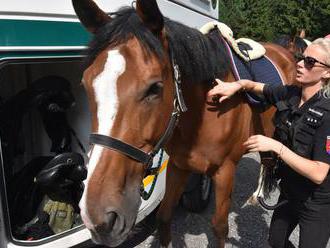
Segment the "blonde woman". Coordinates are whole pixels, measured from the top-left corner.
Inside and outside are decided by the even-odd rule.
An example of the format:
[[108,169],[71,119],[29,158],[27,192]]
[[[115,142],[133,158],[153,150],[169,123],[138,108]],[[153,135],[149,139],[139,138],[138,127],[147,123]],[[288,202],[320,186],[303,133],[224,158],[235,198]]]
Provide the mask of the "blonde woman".
[[273,214],[269,232],[269,243],[271,247],[295,247],[289,242],[289,237],[294,228],[299,224],[300,230],[299,248],[325,248],[330,237],[330,178],[329,174],[330,158],[330,39],[321,38],[316,40],[309,45],[297,63],[297,80],[300,86],[276,86],[266,85],[248,80],[240,80],[236,82],[228,83],[217,80],[217,85],[208,92],[209,96],[220,96],[219,101],[222,102],[240,90],[244,89],[264,96],[266,101],[278,108],[274,118],[275,130],[274,137],[270,138],[260,135],[251,136],[244,144],[249,152],[261,152],[270,151],[280,158],[279,172],[281,193],[279,201],[285,199],[288,203],[276,209]]

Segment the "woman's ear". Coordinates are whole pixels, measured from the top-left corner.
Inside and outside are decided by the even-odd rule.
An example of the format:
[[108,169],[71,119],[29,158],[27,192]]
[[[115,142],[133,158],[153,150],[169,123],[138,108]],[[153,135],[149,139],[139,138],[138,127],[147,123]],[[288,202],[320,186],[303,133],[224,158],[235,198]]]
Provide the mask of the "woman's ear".
[[325,80],[326,81],[330,81],[330,68],[327,68],[322,74],[321,78]]

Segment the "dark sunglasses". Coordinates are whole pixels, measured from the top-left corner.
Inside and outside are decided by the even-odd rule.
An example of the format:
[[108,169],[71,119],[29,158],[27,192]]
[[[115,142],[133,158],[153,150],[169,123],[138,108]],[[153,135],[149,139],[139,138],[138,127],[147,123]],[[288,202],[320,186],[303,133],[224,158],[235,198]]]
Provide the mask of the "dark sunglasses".
[[304,55],[300,53],[297,53],[294,55],[297,62],[301,61],[302,59],[304,62],[304,67],[309,70],[310,70],[314,67],[315,63],[318,63],[324,66],[329,67],[330,67],[330,66],[326,64],[321,62],[314,58],[309,56],[304,56]]

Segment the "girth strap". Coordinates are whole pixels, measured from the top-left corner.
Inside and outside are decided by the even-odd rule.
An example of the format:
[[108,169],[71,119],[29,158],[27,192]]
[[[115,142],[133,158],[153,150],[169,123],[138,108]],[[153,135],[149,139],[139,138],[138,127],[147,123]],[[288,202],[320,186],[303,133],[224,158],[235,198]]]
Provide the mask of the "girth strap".
[[90,143],[100,145],[110,149],[115,150],[128,156],[144,164],[148,165],[150,161],[151,161],[153,157],[147,153],[135,147],[112,137],[107,136],[99,134],[90,134]]

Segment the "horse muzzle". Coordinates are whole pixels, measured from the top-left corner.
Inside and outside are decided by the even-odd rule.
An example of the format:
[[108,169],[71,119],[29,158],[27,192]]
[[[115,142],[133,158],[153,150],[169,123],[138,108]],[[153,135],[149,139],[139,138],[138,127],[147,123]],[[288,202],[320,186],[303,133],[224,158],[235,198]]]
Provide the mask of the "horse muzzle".
[[125,201],[120,204],[120,208],[116,207],[107,207],[104,212],[105,213],[100,215],[97,223],[92,221],[88,218],[86,214],[82,214],[83,220],[86,226],[90,231],[92,236],[92,241],[95,243],[105,245],[110,247],[114,247],[119,245],[124,242],[129,234],[135,223],[138,211],[139,206],[141,202],[139,195],[136,201],[128,200]]
[[122,215],[117,212],[113,211],[108,211],[105,215],[103,223],[96,225],[90,230],[92,235],[92,239],[94,243],[110,246],[108,247],[113,247],[117,246],[123,242],[124,242],[128,235],[135,221],[134,217],[134,221],[126,220],[126,218]]

